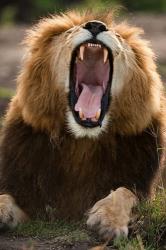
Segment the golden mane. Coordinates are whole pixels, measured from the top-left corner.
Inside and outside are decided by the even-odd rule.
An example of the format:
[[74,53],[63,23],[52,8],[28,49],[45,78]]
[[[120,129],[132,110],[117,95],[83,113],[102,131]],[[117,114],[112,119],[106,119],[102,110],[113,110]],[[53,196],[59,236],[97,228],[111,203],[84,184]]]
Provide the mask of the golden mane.
[[[64,91],[64,87],[59,84],[51,67],[52,54],[55,53],[52,43],[57,37],[76,26],[79,26],[90,20],[99,20],[105,22],[114,33],[117,34],[119,40],[124,40],[128,47],[124,47],[122,53],[122,58],[127,57],[127,62],[130,73],[129,78],[124,85],[123,90],[119,94],[112,97],[112,103],[110,111],[110,118],[112,121],[112,131],[124,134],[133,134],[140,133],[147,125],[151,123],[152,119],[161,116],[161,99],[163,99],[163,87],[159,76],[156,70],[156,66],[154,60],[154,55],[149,46],[148,42],[140,37],[142,30],[124,23],[116,25],[113,21],[113,16],[112,12],[98,14],[90,12],[85,12],[81,14],[78,12],[68,12],[64,14],[52,16],[41,20],[33,29],[29,31],[27,37],[24,42],[27,47],[27,54],[22,72],[18,78],[18,92],[11,105],[12,112],[9,111],[7,120],[14,119],[18,116],[22,116],[27,123],[32,125],[37,129],[46,129],[52,134],[57,134],[64,123],[64,114],[67,109],[67,97]],[[54,46],[62,49],[65,41],[63,36],[61,42]],[[56,84],[51,83],[56,79]],[[15,115],[13,109],[16,109]],[[58,125],[56,121],[58,119]]]

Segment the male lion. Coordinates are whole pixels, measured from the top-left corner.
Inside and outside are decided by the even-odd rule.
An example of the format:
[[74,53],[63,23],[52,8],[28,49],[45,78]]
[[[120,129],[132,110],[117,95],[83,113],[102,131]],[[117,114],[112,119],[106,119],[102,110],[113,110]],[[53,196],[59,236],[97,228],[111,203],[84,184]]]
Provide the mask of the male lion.
[[87,224],[92,228],[97,225],[98,232],[106,238],[118,236],[122,234],[127,236],[131,210],[138,200],[149,196],[159,171],[159,166],[163,165],[164,148],[165,110],[165,103],[163,87],[154,62],[153,54],[146,41],[140,38],[141,30],[123,23],[118,25],[113,23],[111,13],[105,14],[100,14],[68,12],[69,13],[44,19],[30,31],[26,39],[27,51],[22,70],[18,78],[18,86],[16,95],[11,102],[5,119],[1,144],[0,217],[2,225],[13,227],[29,218],[42,217],[47,218],[48,205],[54,212],[55,218],[78,219],[89,209]]

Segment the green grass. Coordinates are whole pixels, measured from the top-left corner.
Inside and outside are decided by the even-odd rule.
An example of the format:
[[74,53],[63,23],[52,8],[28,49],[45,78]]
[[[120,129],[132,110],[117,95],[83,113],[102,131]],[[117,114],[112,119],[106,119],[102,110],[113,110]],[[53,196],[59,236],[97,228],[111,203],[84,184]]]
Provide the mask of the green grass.
[[158,70],[160,74],[166,83],[166,63],[160,63],[158,66]]
[[37,220],[35,221],[31,221],[31,222],[20,225],[10,233],[13,235],[18,236],[28,237],[49,238],[57,238],[55,239],[62,242],[66,242],[70,243],[71,242],[90,241],[90,237],[87,231],[84,227],[84,223],[82,222],[73,222],[69,223],[62,221],[58,220],[53,223],[49,222],[39,221],[41,220]]
[[0,98],[4,98],[9,99],[15,94],[15,91],[12,89],[7,88],[3,87],[0,87]]
[[166,249],[166,190],[162,190],[164,191],[160,191],[152,201],[141,203],[137,208],[137,212],[139,215],[137,221],[134,226],[133,230],[133,234],[141,236],[143,244],[145,248],[144,249],[152,250],[161,249]]
[[119,239],[114,241],[114,247],[119,250],[153,250],[149,248],[144,248],[144,246],[142,240],[140,236],[136,236],[138,237],[129,240],[127,239]]
[[[114,241],[111,249],[126,250],[162,250],[166,249],[166,191],[162,190],[153,200],[148,202],[144,202],[137,207],[134,212],[134,219],[132,223],[131,223],[129,239],[122,238]],[[46,238],[54,238],[57,242],[64,243],[71,243],[82,242],[86,241],[95,243],[94,236],[90,235],[85,226],[84,222],[74,222],[68,223],[64,221],[58,220],[53,223],[36,220],[25,224],[19,225],[11,234],[15,236]]]

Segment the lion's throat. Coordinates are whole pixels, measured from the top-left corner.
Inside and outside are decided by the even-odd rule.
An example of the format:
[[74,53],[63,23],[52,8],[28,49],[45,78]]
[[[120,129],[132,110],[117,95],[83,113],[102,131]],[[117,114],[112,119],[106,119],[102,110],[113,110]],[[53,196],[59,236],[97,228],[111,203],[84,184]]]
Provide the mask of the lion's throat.
[[94,118],[96,117],[96,113],[100,110],[101,106],[101,100],[104,93],[104,91],[103,87],[99,85],[97,86],[82,83],[81,86],[82,86],[82,90],[78,98],[77,102],[75,106],[75,111],[80,111],[83,113],[84,119],[90,118]]

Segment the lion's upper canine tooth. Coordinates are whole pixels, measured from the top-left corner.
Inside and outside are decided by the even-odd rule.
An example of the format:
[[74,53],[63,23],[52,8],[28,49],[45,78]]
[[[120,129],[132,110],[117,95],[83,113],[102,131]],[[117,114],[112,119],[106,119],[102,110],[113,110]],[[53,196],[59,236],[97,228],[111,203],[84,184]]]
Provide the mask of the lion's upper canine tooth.
[[105,48],[103,49],[104,53],[104,63],[106,63],[108,56],[108,50]]
[[98,120],[100,116],[101,112],[101,109],[99,109],[96,113],[95,118]]
[[84,53],[85,47],[86,46],[82,45],[80,47],[80,58],[83,62],[84,58]]

